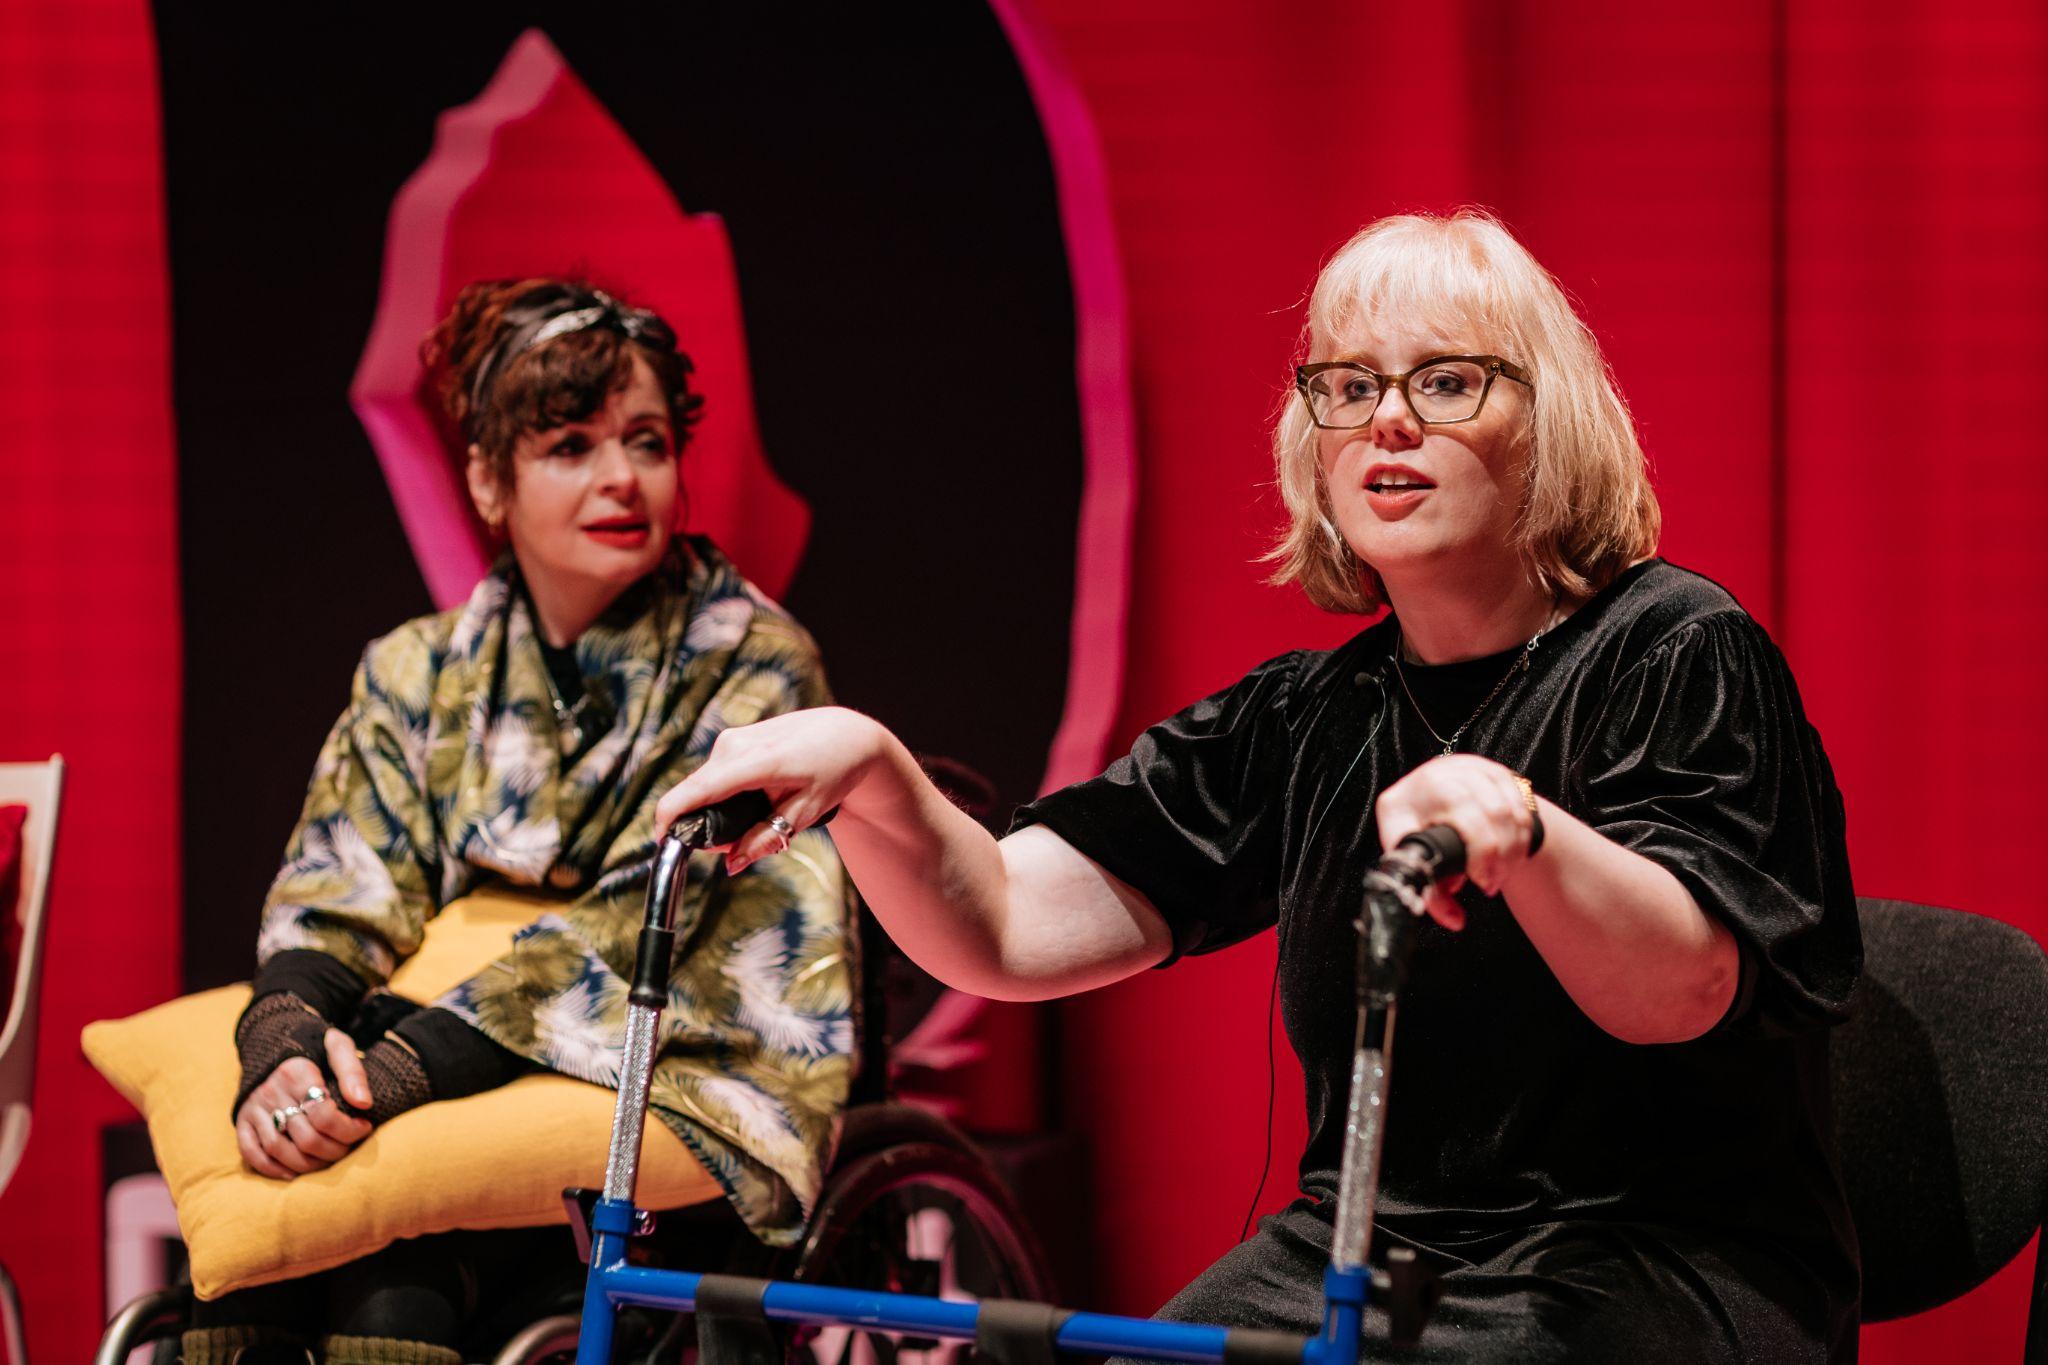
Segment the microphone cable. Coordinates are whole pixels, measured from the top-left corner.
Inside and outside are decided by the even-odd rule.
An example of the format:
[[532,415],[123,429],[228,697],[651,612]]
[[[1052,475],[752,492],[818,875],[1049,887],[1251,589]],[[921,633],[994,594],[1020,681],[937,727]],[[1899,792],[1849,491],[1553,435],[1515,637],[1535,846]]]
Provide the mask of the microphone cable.
[[[1274,1039],[1274,1021],[1282,960],[1280,925],[1275,925],[1276,952],[1265,1017],[1266,1029],[1267,1092],[1264,1132],[1264,1151],[1255,1190],[1241,1225],[1238,1241],[1240,1245],[1246,1240],[1270,1172],[1277,1084]],[[1321,813],[1310,824],[1308,841],[1312,842],[1343,788],[1378,737],[1390,710],[1391,692],[1386,683],[1387,670],[1392,666],[1390,657],[1377,666],[1357,672],[1352,680],[1355,686],[1373,685],[1378,693],[1379,705],[1375,708],[1372,725],[1334,788]]]
[[1274,1017],[1277,1001],[1277,989],[1281,968],[1281,958],[1276,927],[1276,956],[1266,1009],[1266,1037],[1267,1091],[1265,1112],[1264,1147],[1258,1182],[1242,1222],[1238,1241],[1241,1245],[1247,1238],[1269,1174],[1272,1151],[1274,1114],[1276,1099],[1276,1066],[1274,1048]]

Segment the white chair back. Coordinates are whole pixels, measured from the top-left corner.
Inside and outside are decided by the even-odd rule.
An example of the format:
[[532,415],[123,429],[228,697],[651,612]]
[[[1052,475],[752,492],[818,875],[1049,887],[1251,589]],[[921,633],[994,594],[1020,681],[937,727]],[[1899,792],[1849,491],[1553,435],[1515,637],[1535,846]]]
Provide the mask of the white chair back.
[[0,1022],[0,1190],[4,1190],[19,1162],[28,1134],[35,1056],[44,923],[64,775],[63,759],[56,755],[42,763],[0,763],[0,805],[25,804],[28,809],[22,832],[21,874],[15,910],[21,927],[20,954],[12,966],[13,979],[4,1022]]

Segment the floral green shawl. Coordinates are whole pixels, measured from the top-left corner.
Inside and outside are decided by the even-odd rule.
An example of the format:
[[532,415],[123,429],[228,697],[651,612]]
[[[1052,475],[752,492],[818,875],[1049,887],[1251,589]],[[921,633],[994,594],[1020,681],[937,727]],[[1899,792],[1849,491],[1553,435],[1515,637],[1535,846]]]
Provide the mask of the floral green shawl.
[[[420,946],[424,925],[441,907],[491,878],[562,893],[563,903],[519,932],[512,951],[436,1001],[511,1050],[556,1072],[616,1087],[628,985],[654,847],[654,801],[703,760],[720,730],[829,700],[809,635],[741,576],[708,541],[695,540],[628,592],[574,644],[604,732],[579,750],[573,732],[558,732],[553,693],[528,603],[509,557],[478,585],[465,607],[413,621],[368,646],[348,706],[323,746],[298,827],[266,903],[258,958],[290,948],[315,948],[343,961],[375,987]],[[677,918],[678,948],[650,1099],[661,1117],[690,1146],[764,1242],[793,1242],[816,1195],[852,1072],[850,886],[827,836],[807,831],[786,851],[728,878],[712,853],[695,858]]]

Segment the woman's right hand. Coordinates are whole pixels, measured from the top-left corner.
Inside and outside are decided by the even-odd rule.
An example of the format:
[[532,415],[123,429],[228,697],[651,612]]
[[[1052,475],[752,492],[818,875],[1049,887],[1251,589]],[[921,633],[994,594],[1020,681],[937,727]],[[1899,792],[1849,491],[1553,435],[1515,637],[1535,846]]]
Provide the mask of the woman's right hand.
[[[237,1143],[244,1161],[255,1172],[273,1179],[286,1180],[331,1166],[371,1132],[369,1121],[346,1114],[330,1096],[305,1103],[313,1087],[327,1088],[322,1070],[306,1057],[294,1056],[283,1061],[250,1094],[237,1113],[235,1123]],[[365,1072],[350,1036],[339,1029],[329,1028],[324,1039],[327,1058],[342,1097],[355,1108],[367,1110],[373,1101]],[[272,1113],[298,1107],[280,1131]]]
[[[658,839],[676,818],[743,791],[758,789],[768,794],[774,811],[799,833],[847,802],[897,742],[879,722],[846,708],[822,707],[787,713],[719,733],[704,763],[657,802],[654,822]],[[787,844],[782,835],[764,823],[753,827],[727,849],[727,870],[736,873],[755,860],[778,853]]]
[[[851,878],[897,945],[926,971],[956,989],[1000,1000],[1039,1000],[1107,984],[1159,963],[1173,946],[1167,924],[1142,896],[1043,826],[1027,829],[1000,843],[932,783],[902,743],[874,720],[843,708],[816,708],[789,713],[721,733],[702,766],[657,801],[655,824],[662,834],[679,817],[741,792],[760,789],[794,831],[808,828],[838,807],[832,838]],[[727,866],[735,871],[785,848],[783,834],[763,823],[747,831],[727,851]]]

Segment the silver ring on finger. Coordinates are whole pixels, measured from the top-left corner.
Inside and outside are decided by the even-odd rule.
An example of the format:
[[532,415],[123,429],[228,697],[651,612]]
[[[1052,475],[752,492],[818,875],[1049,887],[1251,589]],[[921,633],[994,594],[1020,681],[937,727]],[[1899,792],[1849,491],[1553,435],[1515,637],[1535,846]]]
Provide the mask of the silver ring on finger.
[[317,1084],[308,1088],[300,1101],[301,1113],[319,1103],[326,1102],[331,1099],[329,1092]]
[[274,1131],[280,1134],[284,1132],[290,1119],[294,1112],[304,1112],[297,1106],[288,1106],[284,1108],[276,1108],[271,1110],[269,1116]]
[[785,816],[778,812],[770,816],[766,822],[767,827],[777,835],[779,843],[776,853],[784,851],[789,847],[796,832],[794,825]]

